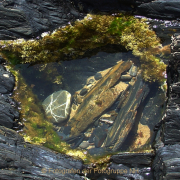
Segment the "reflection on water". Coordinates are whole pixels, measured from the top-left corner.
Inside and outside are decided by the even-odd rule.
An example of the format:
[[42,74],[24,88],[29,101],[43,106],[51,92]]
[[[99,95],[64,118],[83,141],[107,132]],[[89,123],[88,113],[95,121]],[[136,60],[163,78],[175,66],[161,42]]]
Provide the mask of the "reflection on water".
[[16,66],[27,82],[42,103],[44,110],[49,121],[53,123],[53,128],[58,134],[60,138],[70,144],[72,148],[78,148],[86,150],[92,155],[101,155],[106,152],[129,151],[139,151],[151,149],[153,129],[155,124],[159,122],[163,116],[165,99],[165,93],[158,84],[144,82],[141,76],[141,71],[139,67],[138,60],[130,52],[124,53],[110,53],[100,52],[95,57],[80,59],[58,63],[40,64],[32,66],[25,64]]

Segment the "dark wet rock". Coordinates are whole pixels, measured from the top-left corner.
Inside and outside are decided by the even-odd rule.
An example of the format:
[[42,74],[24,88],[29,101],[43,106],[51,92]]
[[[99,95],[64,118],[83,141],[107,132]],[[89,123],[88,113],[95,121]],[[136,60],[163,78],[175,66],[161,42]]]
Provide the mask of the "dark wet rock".
[[144,125],[148,125],[151,130],[153,130],[156,124],[160,121],[161,121],[162,117],[163,117],[166,104],[166,100],[165,93],[162,89],[159,88],[156,92],[152,93],[154,91],[153,86],[150,90],[152,95],[147,99],[149,99],[143,110],[141,120],[140,118],[140,123]]
[[161,130],[159,127],[159,130],[154,130],[155,132],[154,131],[154,135],[153,139],[154,137],[152,147],[153,149],[158,150],[159,148],[164,147],[164,143],[162,141],[161,134]]
[[[154,177],[156,180],[163,179],[180,179],[180,175],[179,171],[180,167],[180,146],[179,144],[180,140],[179,136],[180,136],[179,128],[180,130],[180,125],[179,121],[180,117],[180,103],[179,98],[180,90],[179,75],[178,68],[180,64],[179,53],[180,51],[179,46],[180,34],[175,34],[172,38],[171,51],[172,52],[171,57],[169,60],[169,64],[167,68],[167,78],[168,92],[167,90],[168,96],[168,100],[167,107],[163,120],[158,124],[157,128],[154,129],[159,131],[158,132],[156,138],[156,142],[155,146],[156,150],[156,154],[155,158],[153,162]],[[160,132],[162,137],[158,137]]]
[[67,91],[63,90],[59,90],[61,91],[55,92],[47,97],[43,102],[42,104],[46,114],[49,118],[49,120],[53,123],[57,123],[57,124],[67,119],[69,115],[70,111],[71,99],[71,94]]
[[82,170],[83,166],[81,161],[72,159],[71,157],[58,153],[56,153],[44,147],[27,143],[25,143],[23,139],[19,134],[14,131],[4,127],[0,127],[0,165],[1,169],[0,174],[0,179],[41,179],[45,180],[58,179],[74,179],[78,180],[83,178],[77,174],[71,173],[61,173],[67,169]]
[[94,139],[95,147],[97,148],[101,147],[101,146],[103,143],[107,135],[107,134],[103,128],[99,127],[97,127],[93,132],[95,138]]
[[[153,176],[152,172],[151,167],[138,168],[136,165],[135,167],[130,164],[131,165],[126,166],[122,164],[120,164],[112,163],[109,167],[109,169],[113,171],[113,169],[115,173],[112,173],[111,173],[110,177],[114,177],[114,179],[121,179],[123,177],[128,179],[139,180],[145,180],[143,179],[153,180]],[[117,175],[118,174],[120,175]]]
[[[180,130],[179,132],[180,127],[180,123],[179,118],[180,120],[180,114],[178,106],[176,106],[174,102],[173,104],[171,100],[171,102],[172,104],[167,103],[172,106],[168,106],[167,111],[166,109],[166,113],[164,117],[163,126],[163,142],[168,145],[169,144],[177,144],[175,143],[180,142]],[[175,101],[176,97],[175,96],[175,99],[173,98]],[[179,102],[179,99],[178,100]]]
[[114,155],[112,156],[111,159],[114,163],[119,164],[123,164],[127,165],[127,164],[135,167],[146,166],[150,166],[154,157],[154,154],[152,153],[118,153],[120,154]]
[[81,135],[69,137],[63,140],[65,141],[69,144],[71,144],[71,148],[74,149],[78,147],[82,142],[85,138],[85,135],[83,134],[79,134]]
[[102,77],[101,73],[96,73],[94,77],[96,81],[97,80],[98,80],[102,78]]
[[166,1],[155,1],[147,0],[141,1],[125,0],[121,1],[115,0],[111,1],[107,0],[95,1],[85,0],[77,1],[79,0],[74,0],[70,2],[61,0],[57,1],[53,1],[47,0],[46,1],[40,0],[37,1],[33,0],[28,0],[24,1],[18,0],[7,0],[3,1],[0,1],[0,15],[2,20],[0,20],[1,25],[0,30],[0,39],[31,38],[40,35],[40,33],[53,30],[75,19],[79,19],[84,16],[78,12],[96,12],[100,11],[105,12],[110,12],[120,10],[134,12],[139,15],[146,15],[150,17],[174,19],[178,17],[180,13],[178,7],[180,2]]
[[87,13],[93,12],[97,13],[96,12],[102,11],[101,12],[124,11],[130,11],[128,12],[135,10],[136,6],[140,5],[142,3],[147,2],[151,2],[151,0],[140,0],[142,1],[136,0],[120,0],[122,1],[114,0],[98,0],[100,1],[92,0],[83,0],[79,1],[77,0],[73,0],[73,2],[75,6],[79,11]]
[[84,88],[80,91],[80,95],[83,96],[88,92],[88,89]]
[[0,66],[0,93],[4,94],[11,93],[13,90],[15,83],[15,79],[14,77],[10,72],[6,71],[6,70],[1,64]]
[[94,132],[94,130],[89,138],[89,143],[94,143],[95,137]]
[[159,148],[156,152],[156,156],[153,162],[153,163],[152,167],[154,171],[154,175],[156,180],[163,179],[180,179],[180,175],[179,171],[180,167],[180,145],[178,144],[174,144],[176,145],[170,145],[163,147]]
[[[171,36],[174,35],[175,32],[180,33],[180,22],[177,20],[169,20],[165,19],[167,20],[157,19],[148,19],[148,21],[150,24],[152,28],[156,33],[157,35],[161,40],[164,45],[170,44],[171,42]],[[168,65],[168,62],[167,63]]]
[[103,126],[102,124],[101,129],[104,129],[102,130],[107,131],[109,127],[109,125],[103,123]]
[[105,143],[105,147],[112,147],[112,151],[116,151],[120,148],[122,144],[125,140],[132,128],[134,123],[137,112],[137,109],[149,92],[149,89],[147,84],[143,82],[141,75],[139,74],[136,81],[135,80],[134,85],[132,85],[129,91],[129,94],[127,98],[127,101],[124,101],[116,119],[111,129],[108,133],[107,137],[104,143]]
[[70,21],[74,19],[81,18],[80,14],[77,12],[69,2],[61,0],[57,1],[45,0],[46,1],[40,0],[37,1],[33,0],[31,1],[27,0],[23,1],[19,0],[7,0],[3,1],[0,1],[0,18],[1,16],[0,25],[1,23],[0,32],[0,40],[5,39],[28,38],[32,38],[32,37],[40,35],[40,33],[47,31],[53,30],[58,27],[68,23],[68,21]]
[[144,15],[148,17],[154,18],[165,19],[174,19],[179,18],[180,14],[180,3],[179,1],[169,0],[157,0],[147,3],[142,3],[142,4],[138,6],[137,11],[138,9],[137,13]]
[[180,34],[175,34],[173,38],[172,37],[171,52],[172,50],[171,58],[169,62],[169,64],[167,68],[167,72],[168,76],[167,80],[168,86],[168,97],[169,95],[167,107],[162,123],[163,121],[162,128],[162,140],[165,145],[171,144],[175,144],[180,142],[180,133],[179,128],[180,130],[180,124],[179,120],[180,116],[180,111],[179,113],[180,105],[179,96],[180,92],[180,88],[179,75],[178,68],[180,64],[179,53],[180,52],[179,45],[178,41],[180,40]]
[[71,126],[65,126],[63,132],[65,135],[69,135],[71,130]]
[[4,126],[8,128],[12,128],[14,125],[14,120],[19,118],[19,112],[11,105],[10,104],[11,101],[10,98],[2,95],[0,95],[0,125],[3,126]]

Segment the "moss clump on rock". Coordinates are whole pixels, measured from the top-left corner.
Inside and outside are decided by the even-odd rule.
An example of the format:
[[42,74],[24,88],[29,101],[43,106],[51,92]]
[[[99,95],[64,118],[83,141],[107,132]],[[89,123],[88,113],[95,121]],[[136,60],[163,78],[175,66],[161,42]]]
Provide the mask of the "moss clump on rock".
[[[154,49],[160,48],[160,41],[157,37],[154,31],[150,30],[149,25],[147,24],[145,19],[139,19],[127,14],[118,13],[120,14],[108,15],[92,15],[88,14],[83,20],[74,22],[73,26],[70,24],[64,27],[59,28],[54,33],[48,34],[43,35],[44,37],[38,40],[30,40],[26,41],[22,39],[14,41],[0,41],[0,53],[7,57],[10,57],[12,64],[19,63],[45,63],[62,60],[69,58],[75,59],[76,58],[83,55],[87,50],[92,49],[110,44],[120,44],[124,46],[129,50],[132,50],[133,54],[139,57],[141,62],[142,73],[145,80],[150,81],[164,81],[162,73],[166,70],[166,65],[158,58],[157,58],[155,52],[153,55]],[[14,54],[12,59],[12,53]]]

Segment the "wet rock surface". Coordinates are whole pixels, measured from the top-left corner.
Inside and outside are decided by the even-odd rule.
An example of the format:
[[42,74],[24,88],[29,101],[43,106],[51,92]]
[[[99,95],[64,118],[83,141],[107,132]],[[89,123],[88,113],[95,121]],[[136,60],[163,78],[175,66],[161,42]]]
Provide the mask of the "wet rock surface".
[[0,93],[4,94],[8,94],[12,92],[15,84],[15,79],[14,77],[10,72],[6,71],[6,70],[1,64],[0,66]]
[[113,143],[112,151],[116,151],[119,149],[121,145],[124,141],[130,131],[131,130],[134,123],[137,112],[137,108],[138,108],[141,102],[147,95],[149,91],[148,92],[148,87],[147,85],[143,83],[141,76],[139,74],[136,81],[129,91],[129,94],[126,101],[126,98],[124,103],[123,103],[121,108],[116,119],[115,118],[115,122],[113,125],[111,129],[108,133],[107,137],[105,141],[105,146],[107,147],[112,146]]
[[172,51],[171,58],[169,62],[169,66],[167,68],[168,79],[167,80],[169,86],[168,91],[168,102],[167,106],[166,113],[163,120],[163,141],[165,145],[171,144],[175,144],[179,142],[180,142],[179,135],[179,89],[179,62],[180,64],[179,57],[179,46],[178,41],[179,43],[180,38],[179,34],[175,34],[172,39],[173,40],[171,46]]
[[147,17],[153,18],[166,19],[174,19],[179,18],[180,14],[180,1],[178,0],[155,0],[157,1],[149,0],[120,0],[122,1],[115,0],[111,1],[107,0],[99,0],[98,2],[95,0],[85,0],[77,1],[79,0],[74,0],[72,1],[74,5],[79,11],[87,13],[93,12],[97,13],[97,12],[126,11],[130,12],[136,15],[143,15]]
[[152,162],[152,158],[153,160],[154,154],[152,153],[120,153],[116,155],[113,155],[111,158],[114,163],[119,164],[132,164],[130,165],[135,166],[136,164],[137,168],[139,166],[143,166],[143,165],[151,167],[150,166]]
[[154,18],[165,19],[174,19],[179,18],[180,14],[180,1],[168,0],[158,0],[150,2],[146,3],[141,3],[143,4],[139,5],[137,9],[139,13],[148,17]]
[[51,31],[58,27],[76,19],[81,19],[84,15],[79,12],[85,13],[96,12],[128,11],[137,15],[144,15],[148,17],[154,18],[167,19],[175,19],[179,17],[180,13],[179,9],[180,3],[179,1],[167,0],[160,0],[156,1],[146,0],[141,1],[135,0],[120,0],[122,1],[115,0],[111,1],[107,0],[103,0],[97,1],[93,0],[78,0],[66,1],[60,0],[56,1],[44,0],[46,1],[38,0],[30,0],[32,1],[27,0],[23,1],[19,0],[0,0],[0,15],[2,19],[0,21],[1,24],[0,29],[0,39],[30,38],[38,36],[43,32],[47,31]]
[[45,0],[37,0],[39,1],[33,0],[31,1],[27,0],[23,1],[19,0],[10,0],[12,1],[6,0],[0,0],[0,18],[1,16],[0,25],[1,23],[0,30],[0,39],[7,39],[26,38],[30,38],[35,37],[39,35],[43,32],[53,30],[58,27],[63,25],[68,22],[74,19],[81,18],[80,14],[72,7],[71,3],[62,0],[58,1]]
[[13,128],[15,124],[14,120],[19,118],[19,113],[10,103],[11,101],[9,97],[8,96],[4,96],[0,95],[0,113],[1,111],[0,116],[0,125],[3,126],[7,127],[8,128]]
[[[18,124],[14,121],[19,118],[19,113],[17,109],[16,110],[17,105],[11,98],[12,93],[15,83],[15,79],[13,75],[8,71],[6,69],[2,64],[0,64],[0,101],[0,125],[9,128],[18,127]],[[2,63],[6,62],[5,61],[0,55],[1,62]]]
[[142,115],[140,122],[144,125],[148,125],[149,128],[153,131],[155,125],[155,123],[156,125],[163,116],[163,112],[164,114],[163,107],[165,110],[166,104],[166,99],[164,91],[161,89],[159,88],[153,92],[153,89],[151,89],[151,94],[146,105],[145,106],[143,110]]
[[154,175],[155,179],[159,180],[160,179],[179,179],[180,177],[179,169],[180,167],[180,145],[178,144],[173,144],[175,145],[166,146],[159,148],[156,152],[156,156],[153,162],[153,166],[152,166],[154,171]]
[[[152,28],[156,33],[157,35],[161,40],[163,45],[166,45],[171,44],[171,36],[175,34],[173,33],[180,33],[180,24],[179,20],[173,19],[175,20],[171,20],[165,19],[166,20],[160,19],[151,19],[149,18],[148,20]],[[167,63],[168,65],[168,62]]]
[[0,161],[1,159],[0,167],[1,169],[0,174],[0,178],[3,179],[42,179],[78,179],[76,180],[83,179],[78,174],[74,173],[66,173],[67,171],[72,169],[82,171],[83,165],[81,161],[75,160],[70,157],[63,155],[59,153],[58,154],[44,147],[36,145],[29,144],[24,142],[23,138],[14,131],[1,126],[0,127]]
[[180,61],[179,62],[179,57],[178,55],[180,51],[179,47],[180,34],[176,34],[172,37],[171,52],[172,50],[170,61],[169,59],[169,64],[167,68],[168,80],[167,78],[168,88],[168,100],[166,112],[162,121],[157,127],[157,131],[159,128],[159,132],[161,132],[161,138],[157,132],[157,137],[158,137],[155,145],[157,149],[156,154],[156,156],[153,162],[153,166],[154,175],[155,179],[159,180],[160,179],[178,179],[180,178],[179,169],[180,160],[179,143],[180,142],[179,135],[179,127],[180,129],[179,120],[179,116],[180,118],[179,111],[179,74],[178,69]]

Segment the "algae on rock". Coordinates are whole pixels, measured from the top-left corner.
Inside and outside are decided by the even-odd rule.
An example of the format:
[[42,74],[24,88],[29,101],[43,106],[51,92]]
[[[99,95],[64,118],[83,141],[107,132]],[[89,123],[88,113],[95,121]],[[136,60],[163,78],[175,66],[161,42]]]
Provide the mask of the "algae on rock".
[[136,18],[131,15],[120,13],[112,15],[92,15],[88,14],[83,20],[79,21],[80,20],[75,21],[73,25],[69,25],[62,27],[58,29],[54,32],[50,34],[46,34],[42,39],[36,40],[30,40],[26,41],[22,39],[13,41],[0,41],[0,53],[3,55],[12,59],[11,63],[44,63],[57,61],[64,60],[69,58],[74,59],[81,56],[88,50],[107,45],[108,44],[119,44],[125,46],[128,50],[132,50],[134,55],[139,57],[140,59],[142,71],[143,76],[146,81],[156,81],[163,82],[164,80],[163,73],[166,69],[166,65],[162,62],[160,58],[156,57],[156,53],[155,49],[161,49],[160,45],[160,41],[157,37],[154,31],[151,30],[145,19],[140,19]]

